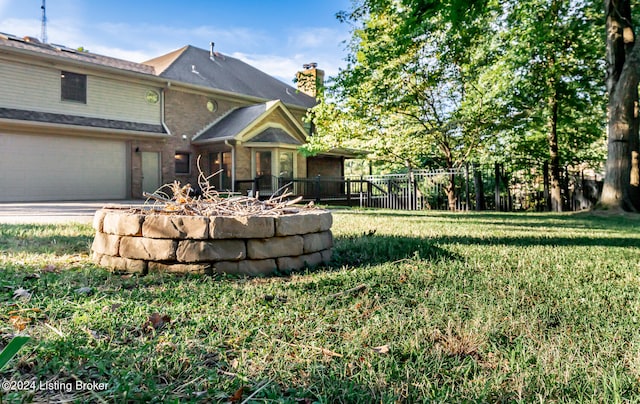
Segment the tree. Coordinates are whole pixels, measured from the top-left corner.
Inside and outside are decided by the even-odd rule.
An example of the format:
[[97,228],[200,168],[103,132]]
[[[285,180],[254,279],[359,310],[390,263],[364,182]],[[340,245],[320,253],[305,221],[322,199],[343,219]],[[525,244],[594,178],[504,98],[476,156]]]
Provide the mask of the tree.
[[[345,146],[372,150],[378,158],[397,162],[408,168],[431,166],[455,169],[471,159],[520,161],[539,166],[548,163],[550,169],[553,210],[562,211],[561,166],[578,166],[588,160],[598,161],[599,154],[592,147],[604,134],[604,90],[600,78],[604,66],[598,55],[603,42],[595,0],[485,0],[477,1],[449,0],[361,0],[350,13],[342,13],[341,18],[355,25],[347,67],[328,85],[326,97],[312,113],[319,135],[313,138],[308,150]],[[450,208],[456,204],[454,185],[452,180],[446,190]]]
[[632,21],[632,13],[630,0],[605,0],[607,43],[606,47],[607,69],[606,85],[609,98],[608,105],[608,145],[605,181],[600,202],[603,207],[618,210],[637,211],[640,207],[638,192],[640,178],[638,164],[638,85],[640,78],[640,46],[636,46],[634,27]]
[[[367,0],[350,12],[342,15],[343,20],[361,25],[354,30],[347,67],[327,87],[326,99],[311,114],[319,134],[311,139],[308,151],[341,146],[355,146],[371,150],[377,158],[402,164],[408,169],[424,167],[428,161],[450,170],[460,167],[493,133],[493,126],[504,109],[495,94],[500,91],[500,64],[492,63],[500,49],[494,41],[495,4],[489,1],[469,3],[461,0],[444,2],[421,0]],[[455,190],[452,177],[446,189],[450,209],[455,209]]]
[[508,135],[502,138],[508,140],[506,155],[527,167],[533,163],[538,166],[549,163],[551,210],[560,212],[563,207],[561,192],[561,166],[578,165],[587,162],[599,163],[599,153],[590,153],[593,144],[603,137],[604,129],[604,90],[600,79],[603,66],[599,54],[602,45],[599,7],[592,1],[564,0],[524,0],[504,2],[508,30],[505,34],[505,43],[509,45],[504,56],[513,74],[510,104],[512,121]]

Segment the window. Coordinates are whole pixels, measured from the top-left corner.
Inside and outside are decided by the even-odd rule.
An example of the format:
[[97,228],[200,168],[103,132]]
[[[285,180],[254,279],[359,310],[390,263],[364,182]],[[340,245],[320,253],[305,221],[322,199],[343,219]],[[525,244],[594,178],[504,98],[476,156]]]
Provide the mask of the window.
[[213,112],[217,111],[218,105],[216,101],[214,100],[208,100],[206,104],[207,109],[209,112]]
[[84,103],[86,104],[87,96],[87,79],[86,75],[63,71],[61,73],[61,99],[64,101],[72,101]]
[[279,172],[278,176],[284,178],[293,178],[294,167],[293,156],[293,152],[279,152]]
[[272,164],[271,155],[271,151],[257,151],[255,155],[256,172],[256,176],[259,177],[265,176],[269,178],[272,174],[271,165]]
[[175,152],[175,174],[190,174],[190,153],[182,152]]
[[159,102],[160,96],[158,92],[154,90],[148,90],[146,93],[145,97],[146,101],[150,104],[156,104]]
[[219,190],[231,190],[231,180],[232,176],[231,169],[231,158],[232,160],[231,152],[216,152],[211,154],[211,174],[218,172],[218,174],[211,179],[210,183],[215,186]]

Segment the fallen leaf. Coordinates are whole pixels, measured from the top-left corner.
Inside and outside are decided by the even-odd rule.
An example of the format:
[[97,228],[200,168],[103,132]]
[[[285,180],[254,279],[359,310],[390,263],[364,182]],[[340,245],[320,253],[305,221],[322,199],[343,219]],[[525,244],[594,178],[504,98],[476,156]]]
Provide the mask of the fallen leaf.
[[31,294],[28,290],[21,288],[19,288],[15,290],[13,295],[13,299],[18,299],[20,298],[25,299],[27,300],[31,298]]
[[390,350],[388,345],[384,345],[372,348],[374,351],[380,354],[385,354],[389,353]]
[[166,315],[162,315],[156,312],[151,314],[148,320],[143,325],[143,330],[160,330],[166,324],[171,322],[170,316]]
[[26,327],[31,321],[31,319],[30,318],[26,318],[19,316],[10,316],[9,318],[9,322],[13,327],[15,330],[20,331],[18,332],[23,331]]
[[242,399],[245,388],[245,386],[241,386],[233,395],[228,398],[231,402],[235,403],[240,401]]
[[59,273],[59,271],[55,265],[50,264],[41,269],[42,272],[49,273]]
[[31,312],[40,313],[42,310],[38,308],[24,308],[26,309],[13,310],[8,312],[8,315],[12,315],[17,314],[21,312]]

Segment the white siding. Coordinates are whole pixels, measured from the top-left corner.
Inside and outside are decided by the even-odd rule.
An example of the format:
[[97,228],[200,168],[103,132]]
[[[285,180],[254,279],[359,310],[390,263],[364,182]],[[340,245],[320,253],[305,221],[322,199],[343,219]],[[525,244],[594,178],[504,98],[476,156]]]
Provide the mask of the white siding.
[[[98,76],[73,68],[63,69],[48,68],[0,60],[0,107],[64,114],[151,124],[160,124],[161,120],[160,101],[156,104],[149,104],[145,97],[148,90],[157,88]],[[60,89],[60,76],[61,70],[66,70],[82,74],[87,74],[87,104],[61,100]]]

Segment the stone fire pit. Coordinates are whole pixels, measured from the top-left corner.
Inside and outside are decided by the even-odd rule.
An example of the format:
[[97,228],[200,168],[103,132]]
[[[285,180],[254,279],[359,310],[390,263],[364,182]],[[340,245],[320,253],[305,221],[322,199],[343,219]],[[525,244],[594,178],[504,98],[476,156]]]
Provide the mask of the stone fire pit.
[[318,209],[302,210],[296,213],[264,216],[207,216],[177,215],[160,212],[126,209],[104,208],[96,212],[93,225],[96,233],[92,248],[93,259],[96,264],[114,271],[145,274],[153,272],[202,273],[222,273],[254,276],[270,274],[276,271],[289,271],[328,263],[332,253],[333,239],[331,231],[332,217],[329,211]]

